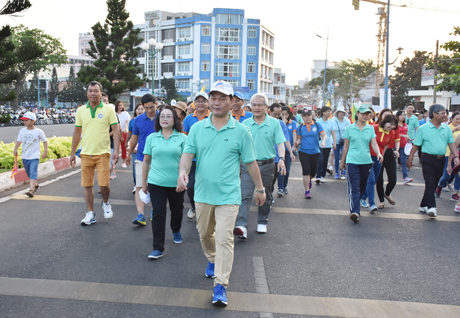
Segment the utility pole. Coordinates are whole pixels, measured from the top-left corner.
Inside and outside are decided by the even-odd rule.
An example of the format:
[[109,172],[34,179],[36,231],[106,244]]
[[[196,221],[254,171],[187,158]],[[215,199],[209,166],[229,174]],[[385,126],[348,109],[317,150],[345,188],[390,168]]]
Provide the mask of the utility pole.
[[353,78],[353,72],[351,72],[350,77],[350,109],[352,109],[353,93],[352,94]]
[[390,11],[390,0],[388,0],[387,9],[387,15],[386,36],[386,52],[385,73],[384,98],[384,108],[388,108],[388,73],[389,45],[389,31]]
[[323,106],[325,106],[326,102],[326,95],[325,91],[326,87],[325,82],[326,84],[326,78],[327,60],[328,43],[329,35],[329,27],[328,29],[326,41],[326,54],[324,70],[323,79]]
[[436,45],[436,53],[434,63],[434,79],[433,96],[433,104],[436,104],[436,95],[437,77],[437,72],[438,54],[439,40],[437,40]]

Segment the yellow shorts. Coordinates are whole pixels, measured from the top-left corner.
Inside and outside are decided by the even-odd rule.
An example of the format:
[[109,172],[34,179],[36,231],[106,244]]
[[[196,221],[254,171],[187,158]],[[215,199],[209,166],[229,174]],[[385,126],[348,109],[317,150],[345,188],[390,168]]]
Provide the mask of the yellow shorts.
[[110,180],[110,153],[98,155],[87,155],[81,154],[81,187],[90,187],[94,185],[94,179],[95,167],[97,170],[97,175],[98,185],[104,187],[109,186]]

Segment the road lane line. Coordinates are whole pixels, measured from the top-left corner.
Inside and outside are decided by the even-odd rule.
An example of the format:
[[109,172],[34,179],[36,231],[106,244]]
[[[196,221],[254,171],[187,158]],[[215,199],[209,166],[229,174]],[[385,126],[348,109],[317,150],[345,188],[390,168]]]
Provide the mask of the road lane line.
[[[263,257],[253,257],[254,276],[255,278],[256,288],[256,292],[259,294],[269,294],[269,290],[267,281],[263,259]],[[274,318],[274,317],[273,313],[263,312],[259,313],[259,318]]]
[[[228,292],[229,303],[227,307],[218,310],[223,310],[260,313],[258,312],[267,312],[280,314],[303,315],[334,317],[390,317],[424,318],[445,317],[460,317],[460,306],[409,302],[359,299],[266,294],[250,293]],[[211,292],[206,290],[134,285],[85,282],[58,280],[0,277],[0,295],[11,296],[47,298],[57,299],[136,304],[163,306],[196,308],[216,310],[211,303]]]
[[[409,220],[435,221],[450,222],[460,222],[460,215],[457,214],[452,216],[438,216],[432,219],[421,213],[415,214],[380,212],[371,213],[362,211],[361,214],[363,217]],[[340,216],[344,216],[348,217],[350,211],[344,210],[310,209],[304,208],[272,207],[270,211],[276,213],[295,214],[318,215]],[[67,202],[81,203],[85,203],[84,197],[69,197],[57,196],[37,195],[33,198],[30,198],[21,193],[10,197],[15,200],[38,201]],[[111,199],[110,202],[112,205],[133,206],[135,205],[134,200],[127,200]],[[250,211],[258,211],[257,206],[251,206]],[[190,203],[184,203],[184,208],[190,208]],[[94,203],[101,202],[96,197]]]

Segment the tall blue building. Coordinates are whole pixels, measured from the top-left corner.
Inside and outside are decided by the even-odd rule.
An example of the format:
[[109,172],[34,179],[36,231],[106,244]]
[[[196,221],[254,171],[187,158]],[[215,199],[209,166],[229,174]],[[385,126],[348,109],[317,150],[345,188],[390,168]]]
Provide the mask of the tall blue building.
[[[147,42],[152,38],[163,44],[163,48],[154,60],[152,69],[152,58],[142,50],[138,59],[147,76],[151,81],[153,68],[155,82],[156,80],[174,77],[179,94],[189,97],[194,95],[204,85],[207,92],[211,83],[217,80],[224,80],[232,83],[235,89],[241,91],[247,100],[257,92],[266,93],[271,103],[275,98],[273,85],[274,81],[274,32],[261,24],[259,19],[246,18],[244,10],[216,8],[208,14],[157,11],[145,12],[145,23],[134,26],[141,29],[140,36]],[[152,89],[150,80],[146,87],[131,93],[133,105],[137,103],[139,98],[147,91]],[[156,96],[160,91],[156,86]]]

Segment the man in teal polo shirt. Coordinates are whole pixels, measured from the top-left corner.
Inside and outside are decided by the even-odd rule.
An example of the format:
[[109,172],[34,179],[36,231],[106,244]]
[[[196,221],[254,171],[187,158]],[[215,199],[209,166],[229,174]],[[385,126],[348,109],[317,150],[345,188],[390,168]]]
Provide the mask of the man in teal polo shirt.
[[408,130],[408,135],[410,139],[414,139],[418,128],[420,126],[419,121],[417,117],[413,112],[414,108],[412,104],[408,104],[406,107],[406,122]]
[[421,159],[423,176],[425,181],[425,188],[424,195],[420,204],[419,211],[431,217],[436,217],[437,215],[435,195],[435,191],[439,181],[444,172],[445,158],[445,153],[448,145],[454,157],[454,162],[457,167],[459,165],[458,152],[455,146],[452,131],[448,126],[442,123],[446,120],[447,114],[446,110],[443,105],[435,104],[429,108],[429,115],[430,121],[418,129],[414,143],[407,161],[407,167],[411,168],[414,155],[419,146],[423,149]]
[[[267,199],[264,205],[258,206],[258,223],[257,232],[263,234],[267,232],[267,226],[269,213],[273,198],[272,195],[272,183],[275,172],[275,164],[274,159],[276,155],[274,145],[277,145],[279,157],[278,168],[280,174],[285,175],[285,149],[284,144],[287,140],[286,139],[279,120],[268,115],[268,98],[263,94],[258,93],[252,96],[251,101],[251,106],[253,113],[253,117],[245,120],[242,124],[250,128],[256,150],[256,157],[262,179],[264,186],[267,190]],[[250,208],[254,191],[254,185],[246,168],[242,165],[241,170],[241,183],[242,203],[240,207],[235,227],[234,232],[241,239],[247,239],[247,235],[248,215]]]
[[249,130],[229,115],[233,94],[233,89],[230,83],[219,81],[212,84],[209,94],[210,102],[211,116],[193,125],[189,133],[186,146],[180,162],[178,184],[177,191],[187,190],[188,176],[193,159],[196,155],[196,173],[195,194],[197,225],[203,251],[208,260],[208,265],[205,273],[206,277],[214,278],[213,304],[220,305],[227,305],[227,299],[226,290],[233,264],[234,246],[233,229],[241,200],[240,175],[240,161],[244,163],[256,186],[257,191],[256,202],[262,206],[265,202],[265,192],[256,160],[254,144]]

